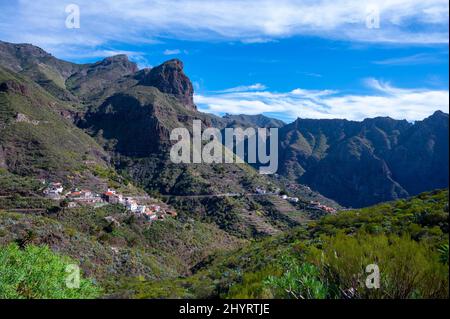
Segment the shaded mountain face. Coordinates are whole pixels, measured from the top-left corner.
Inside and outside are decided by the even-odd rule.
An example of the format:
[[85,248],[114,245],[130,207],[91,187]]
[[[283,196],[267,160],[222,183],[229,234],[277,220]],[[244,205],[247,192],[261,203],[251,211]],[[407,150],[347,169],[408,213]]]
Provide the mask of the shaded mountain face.
[[431,189],[448,187],[448,169],[449,123],[448,114],[438,111],[425,120],[413,123],[385,118],[367,119],[361,122],[342,120],[310,120],[298,119],[280,130],[280,173],[292,179],[308,185],[312,188],[346,206],[359,207],[416,194]]

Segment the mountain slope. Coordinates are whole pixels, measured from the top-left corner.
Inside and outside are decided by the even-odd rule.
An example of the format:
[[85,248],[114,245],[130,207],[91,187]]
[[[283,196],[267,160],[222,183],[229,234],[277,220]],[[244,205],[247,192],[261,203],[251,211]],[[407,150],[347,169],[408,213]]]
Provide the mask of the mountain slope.
[[289,178],[308,185],[315,190],[347,206],[360,207],[383,201],[400,198],[435,188],[448,187],[448,114],[438,112],[424,120],[413,124],[388,118],[367,119],[361,122],[342,120],[316,120],[298,119],[280,129],[280,173]]
[[13,71],[25,75],[40,85],[57,98],[68,101],[74,101],[78,99],[66,88],[65,82],[69,76],[85,67],[58,59],[54,57],[40,48],[29,44],[14,44],[0,41],[0,65]]
[[[448,213],[448,189],[421,194],[416,197],[381,204],[358,210],[342,211],[335,215],[322,218],[318,222],[258,241],[232,251],[212,256],[194,267],[192,276],[160,281],[147,281],[125,280],[120,290],[122,294],[130,294],[136,298],[235,298],[239,299],[254,298],[295,298],[299,299],[332,298],[354,299],[377,298],[448,298]],[[365,282],[368,275],[364,268],[373,262],[380,266],[381,274],[381,289],[367,289]]]
[[61,114],[71,110],[71,105],[56,99],[37,85],[23,77],[15,74],[10,71],[0,67],[0,150],[0,164],[14,174],[47,178],[82,179],[87,178],[94,182],[94,173],[96,169],[109,169],[108,155],[95,141]]
[[[191,132],[194,119],[201,120],[203,128],[210,127],[224,128],[229,124],[227,120],[197,111],[193,101],[193,86],[183,69],[183,63],[178,60],[170,60],[157,67],[140,70],[123,55],[111,57],[95,63],[79,65],[62,62],[34,46],[2,43],[3,50],[0,63],[11,70],[10,74],[31,86],[33,94],[29,97],[30,109],[18,111],[23,103],[13,103],[11,117],[19,117],[23,125],[36,131],[36,137],[22,136],[23,143],[37,140],[34,150],[23,145],[14,153],[16,141],[12,136],[13,131],[11,126],[4,128],[12,134],[8,139],[4,138],[0,154],[0,163],[13,173],[61,180],[72,179],[77,186],[84,185],[91,189],[90,183],[105,183],[98,189],[105,188],[108,181],[96,179],[97,171],[109,171],[116,181],[129,180],[157,196],[163,194],[178,211],[187,213],[203,221],[216,224],[221,228],[237,236],[252,237],[280,231],[296,223],[274,205],[270,207],[258,204],[260,199],[236,194],[253,194],[257,188],[272,190],[283,187],[277,181],[262,175],[246,164],[175,164],[170,161],[169,152],[174,141],[170,141],[170,133],[174,128],[185,127]],[[67,102],[63,102],[55,91],[35,76],[35,71],[43,66],[57,74],[59,80],[52,81],[73,96]],[[50,109],[43,109],[41,118],[31,110],[40,111],[43,106],[34,93],[44,95],[51,105]],[[65,135],[74,129],[71,121],[83,130],[75,130],[81,141],[79,146]],[[88,149],[99,154],[98,163],[90,158]],[[44,126],[51,122],[65,132]],[[26,154],[12,164],[14,154]],[[6,97],[13,94],[9,86],[5,84]],[[93,143],[91,147],[82,146],[85,140]],[[74,149],[79,152],[70,157]],[[254,117],[260,121],[266,118]],[[307,198],[315,197],[309,193]],[[52,119],[44,119],[48,115]]]

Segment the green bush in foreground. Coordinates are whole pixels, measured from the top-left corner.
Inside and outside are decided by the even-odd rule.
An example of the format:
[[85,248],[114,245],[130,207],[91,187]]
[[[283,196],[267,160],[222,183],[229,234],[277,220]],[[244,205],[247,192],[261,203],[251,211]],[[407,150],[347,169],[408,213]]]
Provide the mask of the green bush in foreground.
[[321,281],[319,268],[309,263],[299,264],[294,258],[284,257],[283,263],[286,270],[283,275],[278,277],[274,276],[269,276],[264,283],[274,292],[274,296],[280,298],[309,299],[325,299],[328,295],[328,287]]
[[[319,250],[313,246],[310,250],[310,255],[306,258],[321,270],[321,280],[330,287],[330,297],[371,298],[403,299],[408,298],[448,298],[448,292],[449,278],[448,265],[443,263],[438,252],[429,244],[425,242],[417,242],[406,236],[367,235],[362,233],[355,236],[348,236],[341,234],[334,237],[325,237]],[[368,274],[365,270],[368,264],[375,264],[379,267],[380,277],[380,287],[376,289],[367,289],[365,283]]]
[[69,258],[60,256],[54,253],[46,246],[40,246],[28,245],[22,251],[17,244],[11,244],[0,248],[0,299],[76,299],[95,298],[100,295],[100,289],[94,285],[87,279],[80,278],[79,288],[69,288],[66,284],[66,280],[70,274],[66,270],[72,263]]

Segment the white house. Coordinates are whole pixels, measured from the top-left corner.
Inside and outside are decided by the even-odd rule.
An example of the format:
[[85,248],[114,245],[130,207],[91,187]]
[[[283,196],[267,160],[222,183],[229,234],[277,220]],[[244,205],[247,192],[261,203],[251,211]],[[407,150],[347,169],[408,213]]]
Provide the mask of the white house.
[[44,194],[50,198],[59,199],[61,194],[63,191],[63,187],[61,183],[50,183],[48,187],[44,190]]
[[135,202],[137,201],[129,200],[131,201],[127,201],[126,206],[127,210],[134,212],[136,212],[138,207],[137,203]]
[[256,193],[261,194],[266,194],[266,190],[262,188],[256,188]]
[[137,213],[144,214],[146,211],[147,207],[144,205],[137,205],[136,212]]

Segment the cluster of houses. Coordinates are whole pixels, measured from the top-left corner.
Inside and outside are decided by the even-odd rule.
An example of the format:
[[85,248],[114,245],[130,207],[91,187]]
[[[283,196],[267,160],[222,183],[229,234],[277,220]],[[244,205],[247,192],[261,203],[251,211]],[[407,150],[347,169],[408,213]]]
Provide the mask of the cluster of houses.
[[[46,189],[44,191],[44,195],[49,198],[53,199],[58,200],[61,198],[62,193],[64,189],[62,185],[62,183],[56,182],[54,183],[50,183]],[[42,182],[45,183],[45,181]]]
[[310,201],[308,208],[314,210],[319,210],[325,212],[329,214],[333,214],[336,213],[336,209],[335,208],[324,205],[317,201]]
[[61,183],[57,182],[55,183],[50,183],[44,191],[44,195],[49,198],[56,200],[67,199],[69,202],[67,207],[72,208],[81,205],[85,205],[99,207],[109,204],[119,204],[125,206],[127,211],[146,217],[147,219],[151,221],[159,219],[164,219],[166,215],[174,217],[177,215],[176,212],[163,208],[159,205],[155,204],[140,204],[134,197],[126,197],[112,189],[108,189],[105,193],[98,194],[86,189],[81,190],[75,189],[64,194],[64,189]]
[[299,198],[297,197],[290,197],[286,195],[283,195],[279,196],[283,199],[284,199],[292,203],[297,203],[299,202]]
[[109,190],[102,194],[102,199],[106,202],[112,204],[120,204],[126,207],[127,210],[133,213],[141,215],[145,217],[150,220],[163,219],[167,215],[174,217],[178,216],[175,211],[167,210],[163,209],[160,205],[152,204],[148,205],[140,204],[132,197],[125,197],[114,190],[108,189]]
[[299,202],[299,198],[297,197],[290,197],[286,195],[279,195],[280,193],[280,189],[278,188],[274,191],[273,192],[269,192],[262,188],[257,187],[255,190],[257,194],[264,195],[278,195],[279,197],[292,203],[297,203]]
[[[295,204],[300,202],[300,199],[297,197],[291,197],[285,194],[281,195],[279,194],[280,190],[278,189],[273,192],[269,192],[262,188],[256,188],[255,190],[257,194],[264,195],[277,195],[281,198]],[[307,203],[307,208],[312,210],[316,210],[322,212],[329,213],[327,214],[332,214],[336,213],[336,209],[335,208],[324,205],[317,201],[309,201],[311,202]],[[308,190],[312,190],[309,187],[305,186]]]

